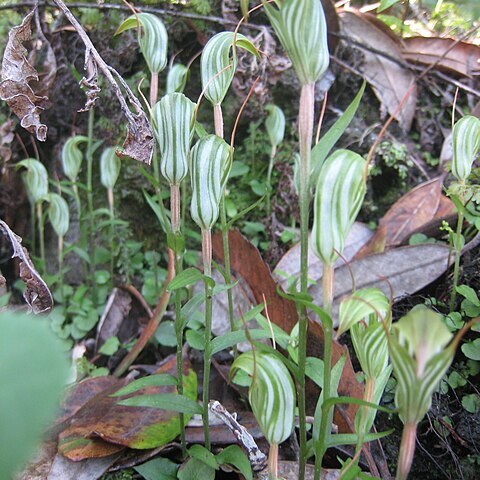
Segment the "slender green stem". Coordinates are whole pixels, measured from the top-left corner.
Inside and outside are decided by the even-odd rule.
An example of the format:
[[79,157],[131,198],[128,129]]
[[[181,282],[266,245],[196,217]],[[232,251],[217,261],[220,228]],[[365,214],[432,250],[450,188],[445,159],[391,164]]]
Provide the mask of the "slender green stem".
[[[183,323],[181,297],[181,290],[176,290],[174,299],[175,305],[176,324],[175,324],[177,344],[177,389],[179,394],[183,394]],[[180,206],[180,190],[179,185],[170,185],[171,218],[172,232],[174,236],[180,235],[180,215],[181,211]],[[183,413],[179,413],[180,428],[182,451],[183,456],[186,457],[185,421]],[[175,275],[180,274],[183,268],[183,257],[182,252],[175,248],[174,252],[175,258]]]
[[43,212],[42,201],[38,201],[36,205],[37,213],[37,219],[39,231],[40,253],[41,260],[43,272],[46,272],[46,265],[45,248],[44,229]]
[[63,292],[63,256],[64,240],[63,236],[59,236],[58,239],[58,272],[59,278],[58,283],[59,289],[62,299],[62,303],[64,303]]
[[35,253],[36,255],[36,206],[33,202],[30,207],[31,221],[32,240],[31,251]]
[[86,156],[87,160],[87,198],[89,221],[88,237],[89,247],[89,254],[91,261],[90,266],[91,280],[93,283],[93,275],[95,271],[95,231],[94,218],[93,195],[93,140],[94,118],[94,109],[90,109],[88,119],[88,135]]
[[396,480],[407,480],[408,475],[411,468],[415,450],[416,436],[416,429],[417,425],[414,423],[406,423],[403,430],[398,461]]
[[[73,189],[75,205],[78,222],[81,237],[80,242],[81,246],[85,251],[87,246],[88,240],[87,241],[88,234],[85,223],[82,218],[82,210],[81,201],[78,189],[77,180],[76,178],[71,189]],[[82,264],[84,279],[87,279],[88,275],[88,266],[86,261],[82,258]]]
[[450,300],[450,312],[454,311],[456,303],[458,281],[459,280],[461,249],[457,247],[459,246],[459,240],[462,234],[462,229],[464,218],[463,212],[459,211],[458,216],[454,245],[455,251],[454,270],[453,285]]
[[[225,192],[223,192],[220,203],[220,214],[222,238],[224,255],[225,277],[226,283],[230,285],[232,282],[231,271],[228,228],[226,215],[225,198]],[[223,115],[221,105],[214,105],[214,122],[216,135],[223,138],[224,134],[224,130]],[[232,290],[228,288],[227,293],[227,297],[230,327],[231,331],[235,331]],[[235,359],[237,356],[237,346],[234,345],[233,350]]]
[[[314,84],[302,85],[300,101],[299,118],[300,155],[301,159],[300,168],[300,190],[299,194],[300,210],[300,231],[301,259],[300,264],[301,270],[300,287],[301,293],[307,294],[308,288],[308,234],[309,230],[310,180],[310,163],[314,116]],[[301,307],[299,313],[299,336],[298,359],[299,375],[297,380],[298,386],[299,432],[300,447],[299,480],[303,480],[305,476],[307,449],[306,422],[305,389],[306,348],[308,323],[306,308]]]
[[[211,333],[212,311],[212,290],[209,283],[205,281],[205,341],[204,364],[203,393],[203,420],[205,447],[210,450],[208,410],[209,394],[209,386],[211,358]],[[211,277],[212,249],[211,230],[202,230],[202,251],[203,257],[204,275]]]
[[266,200],[267,214],[270,215],[271,211],[271,194],[272,190],[271,179],[276,153],[276,145],[272,146],[269,162],[267,174],[267,187]]
[[268,480],[278,480],[278,443],[271,443],[268,458]]
[[[332,406],[328,409],[322,409],[318,440],[315,449],[315,480],[319,480],[322,466],[323,457],[327,449],[327,444],[331,427],[332,415]],[[322,326],[324,334],[324,368],[323,389],[322,393],[324,402],[331,396],[330,388],[331,382],[333,332],[331,322],[323,322]],[[330,316],[332,311],[334,274],[334,266],[331,264],[323,264],[323,271],[322,281],[323,291],[323,308]]]

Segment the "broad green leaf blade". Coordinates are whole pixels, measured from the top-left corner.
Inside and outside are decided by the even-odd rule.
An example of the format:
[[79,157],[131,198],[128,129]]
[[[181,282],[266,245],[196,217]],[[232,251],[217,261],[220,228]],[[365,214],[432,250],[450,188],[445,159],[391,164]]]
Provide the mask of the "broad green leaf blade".
[[364,176],[366,162],[360,155],[348,150],[338,150],[327,159],[324,164],[317,182],[314,203],[314,220],[311,239],[313,251],[325,264],[333,264],[342,253],[346,237],[361,207],[366,189]]
[[199,140],[196,145],[192,148],[191,155],[191,178],[192,190],[191,215],[196,224],[202,229],[210,230],[218,219],[220,201],[231,164],[230,151],[229,145],[222,139],[215,135],[209,135]]
[[215,470],[211,467],[197,459],[193,458],[187,461],[184,465],[182,465],[178,471],[178,480],[215,480]]
[[0,402],[0,479],[11,479],[14,471],[18,471],[33,452],[42,432],[53,418],[69,373],[69,362],[62,345],[50,328],[49,324],[41,319],[22,313],[3,311],[0,315],[0,383],[1,387]]
[[135,467],[134,466],[134,470],[138,472],[145,480],[177,480],[177,475],[178,465],[170,460],[166,458],[156,458],[149,461]]
[[205,97],[214,105],[220,105],[225,97],[233,79],[237,65],[237,59],[235,47],[243,48],[253,54],[258,55],[257,49],[245,36],[231,32],[220,32],[211,38],[205,46],[201,56],[201,72],[202,86],[205,92]]
[[113,147],[107,147],[102,153],[100,160],[100,173],[101,181],[102,185],[108,189],[113,190],[119,176],[121,167],[121,162],[120,158],[116,154],[116,149]]
[[348,330],[354,325],[363,320],[368,320],[371,315],[375,316],[377,320],[386,320],[386,315],[389,310],[389,301],[385,294],[378,288],[364,288],[356,291],[346,298],[340,303],[337,336],[339,336]]
[[202,414],[202,408],[198,403],[183,395],[177,394],[163,393],[165,394],[140,395],[116,402],[120,405],[135,407],[149,407],[173,411],[186,414]]
[[216,470],[219,466],[217,461],[214,455],[207,448],[199,444],[195,444],[187,450],[189,456],[198,460]]
[[167,78],[166,90],[166,94],[174,93],[175,92],[179,93],[183,93],[187,80],[189,71],[187,67],[182,64],[174,64],[168,73]]
[[268,115],[265,121],[265,125],[272,147],[276,148],[283,140],[285,131],[285,117],[283,111],[276,105],[271,104],[264,107],[268,113]]
[[160,163],[160,169],[163,176],[170,185],[179,185],[188,173],[188,161],[190,146],[194,131],[194,118],[195,104],[182,93],[172,93],[163,97],[153,108],[153,118],[155,133],[159,147]]
[[36,203],[43,199],[48,193],[48,174],[44,165],[36,159],[31,158],[20,161],[16,165],[17,168],[23,167],[27,170],[24,178],[29,193],[34,203]]
[[452,134],[453,138],[453,148],[452,173],[460,182],[465,182],[471,172],[472,166],[476,156],[480,149],[480,119],[473,116],[465,116],[458,121],[454,126]]
[[63,197],[58,194],[54,193],[50,193],[47,197],[49,202],[48,213],[49,220],[56,233],[59,237],[63,237],[67,232],[69,228],[69,208],[67,203]]
[[128,395],[136,392],[141,389],[146,387],[157,386],[165,386],[169,385],[173,386],[177,385],[177,379],[173,375],[167,374],[155,374],[135,380],[111,395],[112,397]]
[[230,372],[232,378],[237,370],[243,370],[251,376],[255,375],[249,390],[249,401],[256,418],[269,443],[281,443],[291,435],[294,427],[296,396],[295,388],[290,373],[282,361],[276,356],[258,351],[254,354],[250,350],[241,355],[233,362]]
[[230,465],[234,467],[244,476],[246,480],[253,480],[253,475],[251,465],[244,451],[237,445],[229,445],[216,456],[217,461],[219,465]]
[[120,25],[115,34],[119,34],[131,28],[137,28],[139,23],[143,30],[139,35],[139,42],[141,50],[149,69],[153,73],[159,73],[166,67],[167,63],[168,34],[162,21],[155,15],[148,13],[139,13],[129,17]]
[[289,57],[293,65],[301,84],[315,83],[327,69],[329,64],[329,55],[327,41],[327,29],[325,17],[322,5],[319,0],[286,0],[282,2],[276,2],[278,8],[265,0],[262,0],[265,10],[274,29]]
[[311,152],[311,171],[312,173],[310,183],[311,187],[315,185],[320,174],[321,168],[325,160],[336,143],[343,134],[355,115],[366,87],[366,82],[363,82],[362,86],[352,102],[341,116],[330,128],[314,147]]
[[[211,345],[211,356],[221,351],[231,347],[239,343],[249,341],[249,338],[246,332],[238,330],[238,331],[229,332],[212,340]],[[271,333],[265,330],[255,329],[249,331],[250,337],[254,340],[258,340],[267,338],[271,338]]]
[[75,182],[78,176],[83,158],[83,154],[79,147],[80,144],[88,141],[87,137],[78,135],[68,139],[62,149],[62,165],[64,173],[70,181]]

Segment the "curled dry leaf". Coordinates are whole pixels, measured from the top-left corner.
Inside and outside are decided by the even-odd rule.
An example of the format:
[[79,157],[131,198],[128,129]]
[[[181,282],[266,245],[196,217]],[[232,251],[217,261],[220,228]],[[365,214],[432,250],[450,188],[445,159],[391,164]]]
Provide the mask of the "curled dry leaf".
[[409,131],[415,112],[417,96],[417,89],[415,85],[399,112],[397,112],[402,101],[412,85],[416,81],[413,73],[398,63],[376,52],[382,52],[391,58],[398,59],[402,58],[400,40],[391,33],[382,28],[370,15],[351,10],[343,12],[340,17],[343,34],[369,49],[361,49],[363,56],[363,64],[361,68],[361,73],[374,90],[382,105],[390,115],[394,114],[403,130]]
[[26,58],[27,51],[23,45],[31,36],[30,24],[35,11],[31,11],[24,19],[21,25],[12,28],[9,33],[9,37],[3,57],[0,87],[0,98],[6,102],[12,110],[20,119],[21,126],[36,136],[39,141],[46,141],[47,126],[40,121],[40,115],[46,106],[48,98],[44,96],[37,96],[30,85],[31,81],[38,81],[38,75],[36,71]]
[[426,37],[412,37],[410,38],[405,38],[402,43],[402,54],[404,59],[410,62],[426,65],[435,65],[435,68],[453,72],[465,76],[480,75],[480,46],[471,43],[459,41],[452,38]]
[[35,314],[50,311],[53,305],[53,299],[50,291],[46,284],[36,270],[25,247],[21,245],[22,239],[12,231],[4,221],[0,220],[0,233],[8,238],[12,246],[13,252],[11,259],[16,257],[20,259],[20,277],[27,287],[23,295],[25,300]]
[[442,191],[444,175],[442,175],[419,185],[405,194],[393,205],[379,222],[379,226],[375,234],[369,241],[357,254],[355,258],[360,258],[372,253],[380,252],[387,248],[398,246],[405,243],[413,233],[417,233],[434,222],[440,224],[442,220],[450,218],[455,214],[456,210],[452,201],[443,195]]

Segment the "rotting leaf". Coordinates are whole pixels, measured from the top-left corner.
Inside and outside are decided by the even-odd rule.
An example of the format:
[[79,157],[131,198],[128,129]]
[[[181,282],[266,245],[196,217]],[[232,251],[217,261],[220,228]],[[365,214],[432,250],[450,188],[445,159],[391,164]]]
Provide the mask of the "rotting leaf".
[[25,300],[35,314],[50,311],[53,305],[53,299],[50,291],[48,287],[36,270],[25,247],[21,245],[22,239],[12,231],[4,221],[0,220],[0,233],[7,236],[12,246],[13,251],[12,258],[19,258],[20,262],[19,268],[20,272],[20,277],[27,287],[23,295]]
[[[409,131],[415,114],[417,95],[416,85],[398,113],[397,111],[405,95],[415,80],[415,76],[411,71],[387,57],[365,49],[361,49],[363,56],[362,75],[372,86],[376,95],[389,114],[395,114],[400,125],[404,131]],[[348,38],[377,51],[383,52],[390,57],[401,59],[400,39],[394,36],[393,32],[387,30],[385,26],[381,26],[372,15],[365,14],[355,10],[349,10],[342,13],[340,17],[343,32]]]
[[422,228],[429,225],[433,222],[439,222],[454,215],[456,210],[453,202],[442,194],[444,174],[417,186],[405,194],[391,207],[380,221],[377,231],[369,241],[357,254],[355,258],[361,258],[372,253],[377,253],[389,248],[404,244],[413,233],[420,232]]
[[[257,304],[263,303],[263,294],[268,302],[269,318],[289,334],[298,321],[298,315],[295,302],[280,296],[277,291],[278,285],[273,278],[269,269],[261,257],[257,248],[241,235],[239,231],[235,229],[229,232],[229,239],[232,270],[246,281],[252,291]],[[338,391],[339,395],[345,395],[362,398],[362,388],[356,378],[350,358],[347,347],[334,340],[332,355],[333,365],[345,354],[346,360]],[[322,358],[324,341],[323,331],[319,323],[309,319],[308,328],[307,355]],[[347,406],[341,406],[336,408],[335,422],[338,426],[340,432],[352,432],[354,419],[357,407],[352,404]],[[212,240],[214,257],[219,261],[223,261],[223,246],[221,233],[217,231]],[[319,394],[313,383],[307,382],[307,399],[311,399],[306,409],[313,412]]]
[[[132,394],[121,397],[111,397],[119,388],[118,384],[105,389],[99,394],[93,397],[70,418],[70,425],[62,431],[59,437],[59,453],[72,460],[79,461],[88,458],[108,456],[126,447],[140,449],[149,449],[163,445],[171,441],[180,433],[179,418],[177,413],[161,409],[146,407],[131,407],[118,405],[117,401],[142,394],[176,393],[176,386],[146,387]],[[184,394],[196,400],[197,393],[196,378],[195,374],[191,368],[188,358],[184,357],[185,361],[183,365],[184,383]],[[154,373],[167,373],[176,376],[176,356],[172,355],[166,359],[164,364]]]
[[36,95],[29,83],[33,81],[38,81],[38,75],[36,71],[26,58],[27,51],[23,45],[26,41],[30,40],[31,34],[30,24],[35,11],[34,9],[24,19],[21,25],[12,28],[9,33],[9,37],[3,57],[0,87],[0,98],[6,102],[14,113],[19,117],[21,126],[36,136],[39,141],[46,141],[47,126],[40,121],[40,114],[45,108],[48,101],[48,97]]
[[87,459],[81,462],[73,462],[66,458],[65,458],[60,455],[56,455],[50,471],[48,475],[48,480],[98,480],[116,461],[121,454],[116,453],[102,458],[95,458]]

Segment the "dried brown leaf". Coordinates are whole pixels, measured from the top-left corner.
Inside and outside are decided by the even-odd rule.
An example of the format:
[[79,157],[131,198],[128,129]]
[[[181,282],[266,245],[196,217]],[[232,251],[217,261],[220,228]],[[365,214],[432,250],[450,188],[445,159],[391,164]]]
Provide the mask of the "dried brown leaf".
[[27,287],[23,295],[25,300],[35,314],[49,311],[53,305],[53,299],[50,291],[48,287],[36,270],[29,256],[27,249],[21,245],[22,239],[12,231],[4,221],[0,220],[0,233],[7,237],[12,245],[13,253],[11,258],[19,258],[20,262],[20,277]]
[[12,28],[9,33],[9,37],[3,57],[0,87],[0,98],[6,102],[12,110],[20,119],[21,126],[31,133],[35,134],[38,140],[45,141],[48,127],[40,122],[40,115],[48,101],[47,97],[37,95],[29,84],[33,81],[38,81],[38,74],[26,57],[27,51],[23,45],[31,36],[30,24],[35,11],[31,11],[24,19],[21,25]]
[[415,81],[415,77],[413,73],[398,63],[375,52],[383,52],[391,58],[399,59],[402,57],[400,39],[388,32],[367,14],[363,14],[359,11],[349,10],[341,13],[340,18],[343,34],[370,49],[361,49],[363,56],[362,74],[369,84],[371,84],[376,95],[385,109],[396,118],[403,130],[409,131],[415,112],[417,96],[417,88],[415,87],[403,105],[399,113],[396,113],[408,90]]

